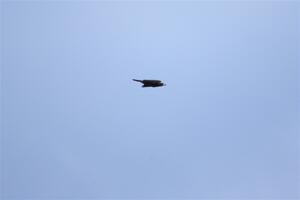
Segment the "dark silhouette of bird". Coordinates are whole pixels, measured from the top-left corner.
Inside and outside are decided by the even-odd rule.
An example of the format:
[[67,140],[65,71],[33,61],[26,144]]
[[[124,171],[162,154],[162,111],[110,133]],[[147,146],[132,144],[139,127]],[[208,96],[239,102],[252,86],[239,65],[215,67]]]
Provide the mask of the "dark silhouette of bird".
[[167,85],[162,82],[163,81],[157,80],[143,80],[131,79],[134,81],[139,82],[143,84],[142,87],[161,87]]

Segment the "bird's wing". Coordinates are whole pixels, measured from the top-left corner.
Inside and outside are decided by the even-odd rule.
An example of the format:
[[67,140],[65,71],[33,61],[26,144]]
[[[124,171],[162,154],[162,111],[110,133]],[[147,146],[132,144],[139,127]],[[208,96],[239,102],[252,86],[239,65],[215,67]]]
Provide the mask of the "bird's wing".
[[159,80],[143,80],[143,83],[146,84],[154,84],[161,83],[161,81]]

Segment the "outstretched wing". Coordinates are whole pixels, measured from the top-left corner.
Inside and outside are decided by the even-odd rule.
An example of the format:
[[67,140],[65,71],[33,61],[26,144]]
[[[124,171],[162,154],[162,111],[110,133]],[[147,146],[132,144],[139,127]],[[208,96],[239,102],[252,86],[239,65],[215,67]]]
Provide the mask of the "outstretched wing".
[[159,80],[143,80],[143,83],[146,84],[158,84],[162,82]]

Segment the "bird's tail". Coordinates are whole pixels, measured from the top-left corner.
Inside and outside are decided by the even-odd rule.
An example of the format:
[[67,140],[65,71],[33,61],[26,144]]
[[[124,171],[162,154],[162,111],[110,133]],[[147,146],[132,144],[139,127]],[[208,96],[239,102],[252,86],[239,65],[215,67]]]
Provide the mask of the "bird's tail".
[[134,81],[143,83],[143,81],[142,80],[132,79]]

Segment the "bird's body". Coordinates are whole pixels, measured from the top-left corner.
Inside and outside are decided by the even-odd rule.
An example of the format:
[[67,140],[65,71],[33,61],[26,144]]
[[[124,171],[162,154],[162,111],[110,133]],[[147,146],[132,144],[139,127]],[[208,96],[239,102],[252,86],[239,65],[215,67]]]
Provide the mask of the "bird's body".
[[133,79],[133,81],[139,82],[143,84],[142,88],[143,87],[158,87],[165,86],[164,82],[163,84],[162,81],[158,80],[141,80]]

